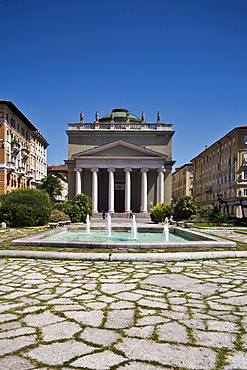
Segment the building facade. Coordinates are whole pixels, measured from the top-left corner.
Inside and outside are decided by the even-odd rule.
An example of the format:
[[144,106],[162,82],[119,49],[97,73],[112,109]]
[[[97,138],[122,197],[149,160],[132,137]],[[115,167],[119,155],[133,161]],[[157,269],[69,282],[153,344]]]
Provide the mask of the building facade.
[[47,150],[48,142],[40,132],[11,101],[4,100],[0,100],[0,194],[9,192],[18,188],[35,187],[39,184],[41,179],[47,175]]
[[67,132],[68,138],[68,169],[69,199],[73,198],[75,194],[84,193],[92,198],[92,207],[94,214],[104,210],[110,213],[119,212],[136,212],[148,213],[151,207],[158,203],[171,203],[171,174],[173,162],[172,157],[172,123],[161,123],[159,113],[155,123],[147,123],[143,113],[140,119],[125,109],[119,108],[100,118],[96,112],[94,123],[85,123],[83,114],[81,113],[79,123],[69,123]]
[[172,175],[172,201],[175,202],[182,196],[192,196],[193,178],[193,164],[191,163],[187,163],[182,166],[175,169],[175,171]]
[[247,126],[241,126],[235,128],[202,152],[192,160],[194,177],[193,186],[193,195],[197,202],[203,204],[213,204],[222,210],[238,217],[247,216],[246,210],[247,202]]
[[47,169],[47,176],[52,175],[52,176],[56,176],[60,181],[61,187],[62,185],[61,195],[54,196],[57,201],[64,201],[68,200],[68,166],[66,165],[58,165],[56,166],[48,166]]

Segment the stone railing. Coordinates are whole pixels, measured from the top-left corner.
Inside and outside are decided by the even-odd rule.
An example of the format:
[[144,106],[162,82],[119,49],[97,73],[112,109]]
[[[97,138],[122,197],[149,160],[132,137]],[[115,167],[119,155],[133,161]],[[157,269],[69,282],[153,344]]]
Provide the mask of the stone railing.
[[93,122],[95,123],[69,123],[68,126],[68,130],[134,130],[145,130],[149,131],[153,130],[162,131],[172,131],[172,124],[170,123],[148,123],[144,122],[136,123],[124,123],[118,122],[114,123],[108,122],[110,123]]

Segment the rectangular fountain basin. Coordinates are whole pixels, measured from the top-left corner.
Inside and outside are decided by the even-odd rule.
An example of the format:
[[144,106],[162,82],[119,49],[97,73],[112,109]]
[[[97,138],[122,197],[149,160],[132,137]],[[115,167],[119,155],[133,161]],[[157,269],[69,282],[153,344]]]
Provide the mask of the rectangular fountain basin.
[[[236,243],[215,237],[209,236],[205,236],[204,234],[197,232],[174,227],[169,230],[170,233],[183,238],[183,240],[167,241],[163,240],[159,241],[154,241],[156,233],[163,234],[163,227],[138,227],[138,235],[144,233],[153,233],[153,236],[150,241],[126,240],[107,240],[103,241],[93,240],[60,240],[59,236],[63,236],[68,232],[86,232],[86,228],[85,225],[73,225],[71,226],[61,227],[37,234],[18,239],[12,241],[13,245],[58,247],[71,248],[108,248],[115,249],[113,247],[127,249],[163,249],[171,247],[177,247],[181,248],[186,247],[192,247],[231,248],[236,246]],[[128,232],[131,229],[127,227],[112,227],[112,231]],[[92,227],[90,231],[103,231],[104,227]]]

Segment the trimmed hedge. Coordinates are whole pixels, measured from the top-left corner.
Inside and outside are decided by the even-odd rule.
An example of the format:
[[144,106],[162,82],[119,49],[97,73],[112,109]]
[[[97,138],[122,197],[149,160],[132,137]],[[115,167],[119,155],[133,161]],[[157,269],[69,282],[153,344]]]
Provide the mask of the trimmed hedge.
[[1,222],[5,222],[9,226],[15,226],[19,227],[26,226],[41,226],[49,222],[52,209],[50,199],[48,195],[42,191],[37,189],[21,189],[15,190],[10,193],[0,195],[0,218]]

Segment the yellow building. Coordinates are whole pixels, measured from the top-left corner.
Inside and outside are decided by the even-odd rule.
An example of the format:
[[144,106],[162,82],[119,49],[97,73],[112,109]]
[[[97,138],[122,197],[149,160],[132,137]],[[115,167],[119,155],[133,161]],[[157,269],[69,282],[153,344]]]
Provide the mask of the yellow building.
[[24,115],[11,101],[4,100],[0,100],[0,194],[6,193],[18,188],[32,187],[36,187],[40,180],[46,176],[47,172],[47,150],[48,142],[38,130]]
[[192,196],[193,176],[193,164],[191,163],[187,163],[180,167],[176,168],[174,173],[172,175],[172,198],[173,202],[175,202],[182,196]]
[[246,216],[247,207],[247,126],[241,126],[235,128],[202,152],[192,160],[194,177],[193,186],[193,196],[198,203],[205,204],[213,204],[222,210],[238,217]]

